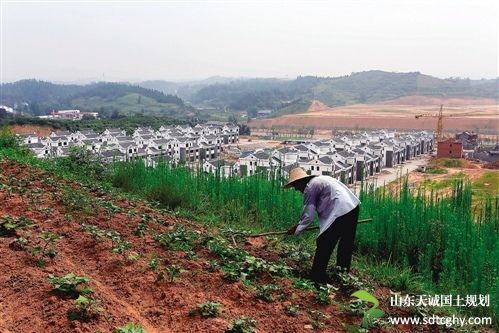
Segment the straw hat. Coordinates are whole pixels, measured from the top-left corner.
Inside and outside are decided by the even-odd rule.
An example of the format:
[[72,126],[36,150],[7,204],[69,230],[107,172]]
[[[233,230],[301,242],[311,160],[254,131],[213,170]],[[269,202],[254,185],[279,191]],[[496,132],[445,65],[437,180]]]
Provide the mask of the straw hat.
[[303,179],[315,177],[314,175],[308,175],[304,169],[300,167],[297,167],[291,170],[290,169],[290,174],[288,183],[283,186],[283,188],[288,188],[292,186],[296,181]]

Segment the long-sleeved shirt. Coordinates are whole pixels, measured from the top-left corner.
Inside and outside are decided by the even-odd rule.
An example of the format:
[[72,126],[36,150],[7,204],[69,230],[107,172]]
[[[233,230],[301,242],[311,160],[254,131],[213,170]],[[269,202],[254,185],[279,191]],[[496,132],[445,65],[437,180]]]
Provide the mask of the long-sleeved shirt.
[[319,235],[329,228],[337,218],[351,211],[360,204],[360,200],[352,193],[348,187],[339,181],[329,176],[318,176],[312,178],[308,183],[304,191],[304,209],[298,226],[294,234],[297,235],[311,224],[314,218],[314,214],[316,209],[318,214],[320,231]]

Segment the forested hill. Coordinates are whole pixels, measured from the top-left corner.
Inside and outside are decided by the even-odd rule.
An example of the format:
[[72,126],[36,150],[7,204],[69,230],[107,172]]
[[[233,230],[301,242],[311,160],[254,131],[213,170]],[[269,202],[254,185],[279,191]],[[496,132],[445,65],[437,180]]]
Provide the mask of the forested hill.
[[0,88],[0,104],[11,105],[18,105],[22,111],[35,115],[47,114],[52,110],[77,108],[83,111],[99,112],[101,116],[108,116],[114,113],[125,115],[144,113],[159,115],[177,116],[185,113],[186,109],[183,100],[176,96],[165,94],[159,91],[123,83],[113,83],[103,82],[84,85],[76,85],[54,84],[49,82],[34,80],[23,80],[12,83],[2,84]]
[[103,118],[118,114],[123,115],[146,114],[154,116],[168,116],[177,118],[209,116],[206,108],[227,111],[244,111],[254,117],[260,109],[272,110],[272,115],[305,112],[312,100],[319,100],[329,106],[338,106],[359,103],[373,103],[411,95],[434,96],[456,96],[498,98],[499,79],[485,80],[474,80],[454,78],[442,79],[422,74],[418,72],[400,73],[377,71],[365,71],[339,77],[323,77],[301,76],[293,80],[271,78],[263,79],[252,79],[215,77],[200,81],[184,82],[156,81],[145,81],[134,85],[127,83],[96,83],[85,85],[66,85],[34,80],[24,80],[13,83],[2,84],[0,91],[0,104],[11,106],[15,104],[22,106],[24,112],[36,115],[46,114],[55,109],[66,109],[75,108],[85,111],[97,111]]
[[192,95],[183,97],[195,105],[209,107],[228,108],[232,110],[244,110],[253,113],[260,109],[271,109],[276,114],[299,112],[305,111],[311,100],[316,99],[321,101],[330,106],[336,106],[359,103],[370,103],[388,100],[400,97],[413,95],[436,96],[463,96],[497,98],[499,80],[474,80],[454,78],[446,79],[441,79],[416,72],[408,73],[398,73],[379,71],[366,71],[340,77],[318,77],[306,76],[291,80],[267,79],[236,80],[229,83],[211,85],[202,88]]

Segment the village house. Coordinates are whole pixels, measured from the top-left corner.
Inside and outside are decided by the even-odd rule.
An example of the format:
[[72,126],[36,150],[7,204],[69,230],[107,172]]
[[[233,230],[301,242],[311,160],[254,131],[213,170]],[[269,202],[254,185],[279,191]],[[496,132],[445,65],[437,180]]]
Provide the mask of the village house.
[[21,143],[26,145],[40,142],[38,135],[35,133],[30,133],[28,134],[18,134],[17,136],[21,141]]
[[224,160],[206,160],[203,164],[203,171],[207,173],[211,173],[220,177],[229,178],[238,175],[237,163],[232,162]]
[[463,144],[459,141],[451,138],[446,140],[440,141],[437,144],[437,157],[440,158],[462,158],[463,154]]

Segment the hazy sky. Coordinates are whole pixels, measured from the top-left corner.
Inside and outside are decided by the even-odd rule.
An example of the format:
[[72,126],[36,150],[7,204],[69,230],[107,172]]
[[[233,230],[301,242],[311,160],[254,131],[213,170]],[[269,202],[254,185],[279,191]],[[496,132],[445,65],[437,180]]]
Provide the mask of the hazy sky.
[[214,75],[237,77],[294,77],[298,75],[336,76],[371,69],[405,72],[418,71],[440,77],[494,78],[498,76],[498,1],[433,0],[429,1],[386,0],[344,1],[171,1],[111,2],[31,1],[25,2],[1,0],[1,78],[3,82],[27,78],[63,81],[90,79],[113,81],[154,79],[181,80],[205,78]]

